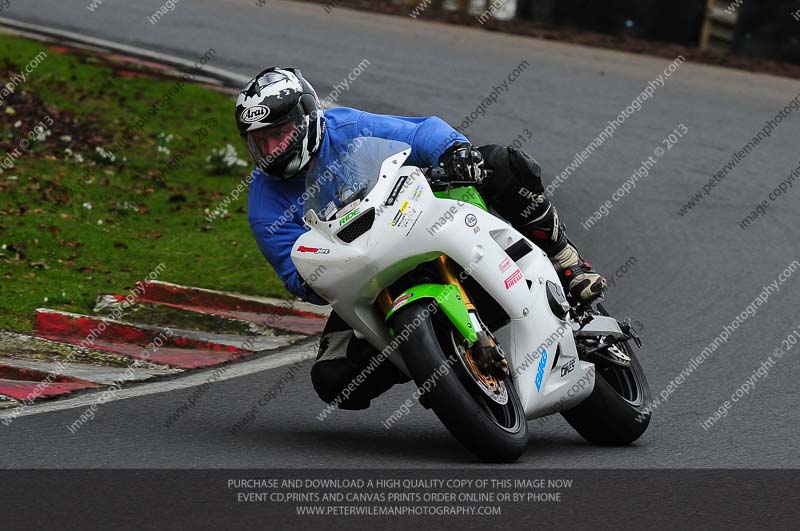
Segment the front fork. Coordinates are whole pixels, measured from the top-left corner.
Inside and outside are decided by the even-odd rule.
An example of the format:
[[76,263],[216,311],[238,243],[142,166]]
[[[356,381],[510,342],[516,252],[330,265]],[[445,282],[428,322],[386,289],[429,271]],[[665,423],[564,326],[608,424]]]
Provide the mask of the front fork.
[[[476,332],[477,338],[466,349],[466,360],[473,371],[492,389],[497,389],[496,378],[503,378],[509,374],[508,363],[502,348],[497,344],[493,335],[484,325],[479,316],[475,306],[462,284],[453,261],[446,256],[442,255],[436,260],[435,267],[443,282],[456,287],[468,315],[472,328]],[[387,289],[383,289],[379,295],[377,301],[382,311],[386,314],[392,306],[392,298]]]

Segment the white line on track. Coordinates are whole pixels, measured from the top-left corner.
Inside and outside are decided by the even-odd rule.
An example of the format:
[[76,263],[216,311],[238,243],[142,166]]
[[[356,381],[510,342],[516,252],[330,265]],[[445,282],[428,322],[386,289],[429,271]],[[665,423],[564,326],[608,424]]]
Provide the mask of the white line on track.
[[[0,27],[10,28],[36,35],[72,41],[72,42],[105,49],[139,58],[144,58],[164,64],[193,71],[196,66],[194,61],[171,55],[152,51],[139,47],[114,42],[48,26],[27,23],[4,17],[0,17]],[[223,85],[233,88],[240,88],[250,80],[252,76],[243,75],[224,69],[203,65],[202,72],[211,76],[221,81]],[[325,108],[336,108],[341,106],[333,102]]]
[[[179,57],[72,32],[47,26],[30,24],[0,16],[0,26],[40,35],[58,38],[151,60],[182,68],[193,69],[196,63]],[[239,362],[231,366],[214,381],[222,381],[276,368],[312,358],[316,355],[316,340],[309,339],[275,354],[249,361]],[[141,384],[118,390],[105,403],[141,396],[166,392],[198,386],[206,382],[209,375],[220,367],[212,367],[205,370],[191,373],[174,380]],[[0,413],[0,420],[50,412],[89,406],[96,402],[106,390],[100,390],[73,398],[35,404],[21,409],[13,408]],[[249,80],[251,76],[246,76],[227,70],[204,65],[203,72],[213,76],[232,86],[241,86]]]
[[[215,378],[214,383],[273,369],[305,360],[314,359],[317,349],[316,336],[275,354],[248,361],[238,362],[227,367],[224,373]],[[185,375],[173,380],[139,384],[132,387],[116,390],[108,400],[102,401],[101,405],[119,400],[172,391],[198,386],[208,381],[211,374],[221,367],[217,366]],[[92,406],[106,390],[102,389],[98,391],[81,395],[74,398],[36,404],[23,408],[20,412],[13,408],[0,413],[0,420],[75,408]],[[4,429],[0,424],[0,430]]]
[[[103,39],[87,36],[77,33],[37,24],[31,24],[0,16],[0,25],[37,34],[68,40],[119,52],[141,58],[145,58],[162,63],[191,70],[195,68],[195,62],[175,56],[152,51],[139,47],[117,43]],[[204,65],[202,70],[204,74],[209,74],[222,80],[235,87],[243,86],[251,77],[242,75],[231,71]]]

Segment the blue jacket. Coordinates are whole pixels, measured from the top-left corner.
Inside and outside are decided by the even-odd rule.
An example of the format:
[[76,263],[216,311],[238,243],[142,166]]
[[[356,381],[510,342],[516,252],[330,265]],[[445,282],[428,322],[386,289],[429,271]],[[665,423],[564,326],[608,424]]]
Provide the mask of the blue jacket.
[[[422,167],[436,166],[443,152],[455,142],[467,142],[466,138],[437,117],[405,117],[373,114],[350,108],[341,107],[324,111],[325,131],[320,148],[316,156],[315,171],[323,170],[336,159],[353,139],[363,136],[369,136],[405,142],[413,148],[407,164]],[[291,259],[291,253],[294,243],[307,229],[302,220],[303,208],[298,202],[305,189],[305,172],[286,180],[279,180],[269,177],[256,167],[253,171],[249,192],[248,215],[250,226],[262,253],[276,271],[288,291],[301,298],[306,296],[301,285],[301,279]]]

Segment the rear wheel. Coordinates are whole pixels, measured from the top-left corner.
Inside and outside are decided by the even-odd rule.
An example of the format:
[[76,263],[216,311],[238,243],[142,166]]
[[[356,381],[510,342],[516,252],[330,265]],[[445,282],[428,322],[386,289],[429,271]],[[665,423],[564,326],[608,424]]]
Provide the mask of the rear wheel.
[[425,402],[460,443],[481,459],[488,462],[514,462],[525,451],[528,441],[527,424],[524,411],[509,375],[502,379],[488,377],[476,371],[463,339],[441,312],[423,312],[428,305],[418,301],[398,310],[392,320],[394,330],[408,329],[412,333],[400,346],[403,358]]
[[[609,348],[614,349],[630,358],[630,366],[625,367],[609,362],[595,362],[595,384],[591,395],[577,406],[562,414],[569,424],[589,442],[602,445],[625,445],[637,440],[646,430],[650,422],[652,401],[651,392],[642,368],[628,341],[623,341]],[[603,306],[597,305],[601,314],[608,315]]]

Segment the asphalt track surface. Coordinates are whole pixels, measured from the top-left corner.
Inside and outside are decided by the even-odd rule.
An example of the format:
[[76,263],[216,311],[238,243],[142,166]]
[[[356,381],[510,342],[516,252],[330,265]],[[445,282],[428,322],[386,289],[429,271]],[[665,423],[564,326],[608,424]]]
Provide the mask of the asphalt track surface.
[[[598,269],[610,276],[632,256],[636,261],[609,292],[606,305],[618,316],[630,315],[644,324],[642,360],[656,396],[730,323],[800,254],[798,219],[800,192],[791,189],[746,231],[736,225],[797,165],[800,116],[791,115],[697,207],[682,218],[676,211],[800,90],[797,81],[685,63],[554,195],[572,238]],[[3,15],[193,59],[214,48],[213,66],[248,75],[271,63],[300,66],[323,97],[365,58],[370,64],[340,97],[338,103],[394,115],[437,115],[457,125],[523,60],[530,65],[497,101],[466,130],[472,141],[510,143],[528,127],[534,137],[523,146],[541,162],[548,183],[668,65],[669,61],[336,8],[328,15],[321,5],[269,2],[262,8],[249,1],[196,0],[180,4],[155,25],[146,20],[163,2],[107,0],[92,13],[85,8],[89,0],[16,2]],[[227,432],[288,369],[284,366],[216,382],[172,428],[162,426],[172,412],[195,391],[192,387],[104,403],[94,420],[72,435],[66,428],[83,408],[45,412],[16,419],[11,426],[0,426],[1,467],[234,467],[448,467],[481,466],[453,440],[430,412],[419,408],[388,431],[381,424],[413,392],[412,386],[397,387],[362,412],[337,412],[323,422],[316,418],[323,406],[310,386],[307,362],[294,381],[238,435]],[[559,416],[543,424],[532,422],[529,449],[515,466],[532,468],[795,467],[800,464],[797,394],[798,345],[782,358],[708,431],[700,425],[756,371],[797,325],[800,274],[792,276],[656,409],[650,428],[640,441],[626,449],[588,446]],[[688,132],[605,218],[587,231],[580,226],[681,123]]]

